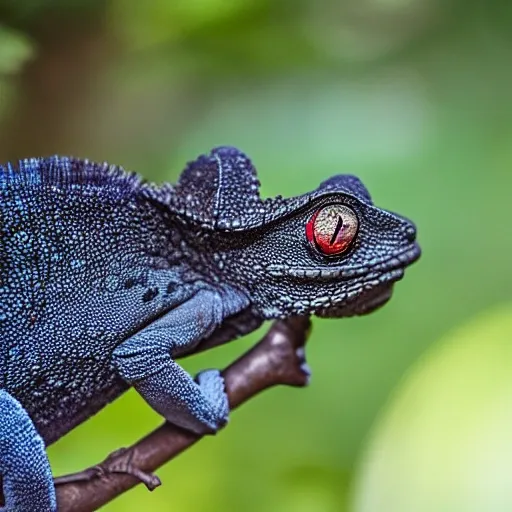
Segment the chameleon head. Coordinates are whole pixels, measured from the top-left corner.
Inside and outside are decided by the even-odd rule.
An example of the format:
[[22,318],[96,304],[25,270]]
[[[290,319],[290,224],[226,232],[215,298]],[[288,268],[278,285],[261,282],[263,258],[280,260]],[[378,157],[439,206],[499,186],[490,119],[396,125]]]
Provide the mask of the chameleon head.
[[313,314],[325,317],[339,317],[366,314],[381,306],[390,299],[394,283],[403,277],[405,268],[420,257],[420,249],[416,241],[416,228],[409,220],[373,205],[369,193],[359,179],[349,175],[338,175],[321,184],[316,191],[297,198],[282,200],[286,205],[287,214],[283,214],[281,205],[279,213],[261,229],[251,249],[263,269],[262,278],[253,278],[253,288],[259,306],[267,317],[287,316],[291,314]]
[[[349,206],[341,202],[333,202],[319,207],[306,224],[306,236],[312,251],[317,253],[319,257],[330,258],[339,262],[331,273],[340,276],[351,287],[341,300],[336,301],[336,293],[326,305],[313,311],[320,316],[348,316],[352,314],[365,314],[373,311],[387,302],[391,297],[394,283],[403,277],[405,267],[418,259],[421,252],[416,241],[416,228],[410,221],[379,209],[358,208],[353,205]],[[374,249],[358,265],[348,263],[363,247],[367,249]],[[327,277],[331,274],[330,270],[324,270],[322,274]],[[360,198],[370,200],[367,193]],[[367,239],[374,232],[374,237]],[[362,225],[360,229],[360,216]]]
[[[420,255],[415,226],[405,218],[374,206],[367,190],[358,178],[350,175],[337,175],[325,181],[315,191],[293,198],[261,199],[256,171],[249,158],[236,148],[220,147],[188,164],[174,190],[175,208],[209,232],[208,260],[222,275],[223,280],[245,290],[250,297],[253,306],[265,319],[306,314],[337,317],[368,313],[383,304],[390,298],[394,282],[403,277],[405,267],[417,260]],[[204,253],[206,245],[203,238],[196,239]]]

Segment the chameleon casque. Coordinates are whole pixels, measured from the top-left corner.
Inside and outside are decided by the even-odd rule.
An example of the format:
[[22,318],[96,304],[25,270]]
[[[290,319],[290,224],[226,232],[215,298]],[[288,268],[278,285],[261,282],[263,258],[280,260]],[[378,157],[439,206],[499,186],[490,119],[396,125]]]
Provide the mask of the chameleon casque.
[[352,175],[338,175],[326,180],[314,191],[295,198],[260,199],[256,172],[250,160],[235,148],[220,147],[188,164],[176,185],[153,186],[118,167],[65,157],[27,159],[0,167],[0,463],[6,511],[56,511],[55,491],[45,448],[132,386],[166,420],[199,433],[213,433],[226,423],[229,410],[220,372],[209,369],[192,379],[175,361],[176,357],[226,342],[257,328],[264,320],[299,315],[342,317],[369,313],[389,300],[394,282],[403,277],[404,268],[420,256],[415,227],[409,220],[374,206],[364,185]]

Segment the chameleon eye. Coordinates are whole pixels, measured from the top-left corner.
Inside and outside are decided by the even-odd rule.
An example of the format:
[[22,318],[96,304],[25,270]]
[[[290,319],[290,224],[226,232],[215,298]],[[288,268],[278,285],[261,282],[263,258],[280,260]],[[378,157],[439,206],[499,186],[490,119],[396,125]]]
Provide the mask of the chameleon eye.
[[325,255],[332,256],[341,254],[347,250],[356,235],[358,228],[358,219],[354,211],[350,208],[344,205],[338,204],[332,204],[324,207],[317,211],[308,222],[306,226],[306,234],[309,242]]

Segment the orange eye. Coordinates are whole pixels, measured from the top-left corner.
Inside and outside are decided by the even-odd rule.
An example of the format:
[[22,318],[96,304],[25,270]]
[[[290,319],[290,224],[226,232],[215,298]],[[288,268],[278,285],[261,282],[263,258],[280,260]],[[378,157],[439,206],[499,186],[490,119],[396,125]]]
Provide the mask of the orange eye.
[[356,235],[358,228],[358,219],[354,211],[350,208],[344,205],[338,204],[332,204],[322,208],[315,213],[306,225],[306,234],[309,242],[313,245],[325,255],[339,255],[346,251]]

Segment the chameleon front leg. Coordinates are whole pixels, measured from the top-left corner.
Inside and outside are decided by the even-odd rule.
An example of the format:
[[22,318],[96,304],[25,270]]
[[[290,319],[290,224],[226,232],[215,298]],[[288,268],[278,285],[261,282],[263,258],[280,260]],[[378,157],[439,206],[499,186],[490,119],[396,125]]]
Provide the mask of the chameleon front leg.
[[117,347],[113,354],[113,362],[122,378],[134,387],[151,407],[172,423],[200,434],[215,432],[227,422],[229,410],[227,396],[224,390],[224,382],[218,370],[208,370],[200,373],[195,380],[172,359],[173,355],[192,350],[201,339],[207,338],[226,316],[226,304],[233,306],[237,302],[236,298],[231,300],[221,299],[217,293],[204,290],[197,293],[193,298],[161,318]]
[[26,411],[18,401],[5,390],[0,390],[0,471],[3,481],[3,492],[5,500],[5,506],[0,508],[0,512],[52,512],[57,510],[55,492],[52,475],[43,440],[36,430]]

